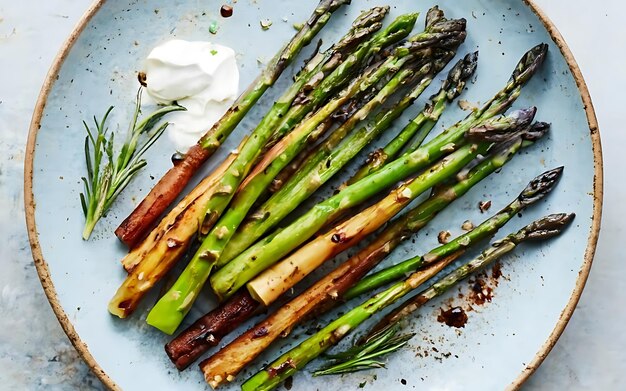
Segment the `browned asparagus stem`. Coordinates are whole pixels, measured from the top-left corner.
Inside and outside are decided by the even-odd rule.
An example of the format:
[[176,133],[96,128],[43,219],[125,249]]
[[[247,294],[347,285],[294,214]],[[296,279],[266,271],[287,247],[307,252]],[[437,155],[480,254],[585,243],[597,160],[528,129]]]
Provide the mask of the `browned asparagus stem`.
[[254,300],[246,290],[242,290],[225,303],[199,319],[165,346],[166,352],[179,371],[185,369],[196,360],[210,348],[217,345],[223,337],[249,318],[261,307],[260,303]]

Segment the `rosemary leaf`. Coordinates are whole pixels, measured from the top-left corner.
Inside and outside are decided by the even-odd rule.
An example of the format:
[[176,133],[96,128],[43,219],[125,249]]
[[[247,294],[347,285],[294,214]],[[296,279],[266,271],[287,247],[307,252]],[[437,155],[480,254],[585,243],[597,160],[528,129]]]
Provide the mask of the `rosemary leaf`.
[[83,177],[84,187],[84,192],[80,194],[81,205],[86,219],[82,238],[87,241],[99,219],[107,212],[116,198],[130,182],[140,169],[144,167],[147,162],[141,157],[156,141],[164,132],[169,123],[164,123],[151,133],[153,127],[169,112],[185,110],[185,108],[177,105],[171,105],[160,108],[140,121],[142,88],[140,87],[137,94],[135,108],[125,140],[116,157],[114,148],[115,140],[114,133],[107,134],[107,120],[114,106],[110,106],[100,122],[94,115],[94,129],[90,128],[87,122],[82,121],[87,133],[84,146],[87,171],[87,177]]

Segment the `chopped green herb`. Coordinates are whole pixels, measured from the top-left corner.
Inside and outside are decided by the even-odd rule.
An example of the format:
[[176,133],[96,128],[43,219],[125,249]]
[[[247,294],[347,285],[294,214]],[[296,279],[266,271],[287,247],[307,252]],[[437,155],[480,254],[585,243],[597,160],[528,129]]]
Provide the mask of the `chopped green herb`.
[[217,21],[212,21],[209,27],[209,31],[211,34],[215,34],[217,33],[219,28],[218,25]]
[[213,55],[217,55],[218,53],[218,51],[214,49],[209,52]]

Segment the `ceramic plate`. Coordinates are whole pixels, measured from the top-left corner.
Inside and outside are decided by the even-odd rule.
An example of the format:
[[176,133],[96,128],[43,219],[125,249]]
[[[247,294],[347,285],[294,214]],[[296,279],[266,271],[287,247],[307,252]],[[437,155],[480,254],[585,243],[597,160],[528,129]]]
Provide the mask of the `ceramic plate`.
[[[409,327],[417,334],[407,348],[389,358],[387,368],[339,377],[313,378],[307,370],[294,376],[294,389],[402,389],[409,387],[428,389],[499,389],[518,386],[536,369],[559,337],[579,298],[592,262],[600,221],[602,182],[599,134],[589,96],[577,66],[557,30],[531,2],[514,0],[438,0],[447,17],[465,17],[468,21],[468,38],[458,55],[480,50],[479,70],[461,99],[476,103],[485,101],[506,82],[514,65],[526,50],[541,42],[549,42],[549,55],[542,69],[525,88],[515,107],[538,106],[538,119],[552,123],[552,132],[441,214],[412,241],[408,242],[386,261],[394,262],[436,246],[436,234],[444,228],[457,235],[464,220],[480,221],[484,218],[476,206],[480,200],[492,200],[492,212],[505,205],[530,179],[549,168],[565,165],[564,178],[550,197],[511,222],[502,232],[512,231],[545,214],[556,212],[576,212],[575,224],[560,238],[539,246],[525,246],[502,262],[503,277],[496,281],[489,277],[493,292],[492,301],[479,306],[466,300],[469,282],[422,309]],[[137,73],[151,48],[169,38],[212,40],[233,47],[238,53],[242,89],[257,76],[262,65],[295,33],[291,24],[305,20],[317,1],[243,0],[234,3],[234,15],[228,19],[219,18],[219,1],[104,1],[94,4],[59,54],[42,91],[31,126],[25,176],[27,218],[34,258],[45,290],[63,327],[84,359],[107,386],[127,390],[206,389],[205,381],[195,366],[180,374],[173,368],[162,348],[168,338],[145,324],[144,319],[156,296],[147,297],[134,316],[122,321],[109,315],[105,306],[125,276],[118,262],[126,252],[113,235],[114,229],[170,165],[171,146],[164,137],[147,155],[149,165],[116,202],[111,212],[97,227],[90,241],[81,240],[83,217],[79,202],[80,178],[85,174],[82,120],[102,115],[109,105],[116,105],[110,124],[122,124],[118,130],[123,132],[132,112]],[[278,84],[247,117],[206,169],[210,170],[251,129],[296,70],[289,67]],[[385,1],[360,0],[336,14],[321,35],[325,42],[333,42],[360,10]],[[453,329],[436,321],[439,310],[456,304],[469,309],[466,327]],[[242,380],[305,335],[300,328],[255,362],[238,380]],[[388,20],[404,12],[421,11],[420,31],[426,10],[434,3],[394,0]],[[466,115],[456,105],[445,113],[439,126],[450,125]],[[213,305],[208,294],[189,317],[195,317]],[[397,123],[395,130],[416,113],[423,98]],[[258,21],[269,17],[274,24],[264,32]],[[220,26],[217,35],[209,34],[209,25],[216,19]],[[330,185],[318,194],[316,200],[329,193]],[[424,96],[438,87],[436,82]],[[311,51],[307,48],[298,63]],[[308,368],[320,366],[316,360]]]

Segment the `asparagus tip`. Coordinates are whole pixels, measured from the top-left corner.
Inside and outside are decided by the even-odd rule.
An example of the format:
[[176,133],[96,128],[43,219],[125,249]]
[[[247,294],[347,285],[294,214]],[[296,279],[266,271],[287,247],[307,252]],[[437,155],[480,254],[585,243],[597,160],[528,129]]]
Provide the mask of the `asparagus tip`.
[[530,127],[537,110],[536,106],[529,108],[516,110],[507,116],[502,116],[493,118],[486,121],[482,124],[467,131],[466,136],[470,140],[478,142],[495,142],[493,143],[504,142],[524,135]]
[[527,205],[529,205],[541,199],[551,192],[561,178],[564,167],[561,166],[545,172],[534,178],[520,194],[518,198],[519,200]]
[[533,142],[539,139],[545,135],[549,131],[551,124],[544,122],[535,122],[530,126],[520,132],[520,136],[523,141]]
[[442,89],[447,91],[447,98],[450,102],[460,95],[466,83],[466,80],[472,76],[477,68],[478,62],[478,51],[471,53],[469,53],[457,62],[449,72],[447,77],[443,84]]
[[525,239],[536,240],[543,240],[551,238],[560,234],[575,218],[575,213],[560,213],[556,214],[551,214],[533,222],[522,229],[523,235]]
[[519,83],[523,83],[530,79],[530,78],[543,63],[548,51],[548,45],[545,43],[541,43],[532,48],[524,54],[518,63],[516,68],[511,77],[511,81]]

